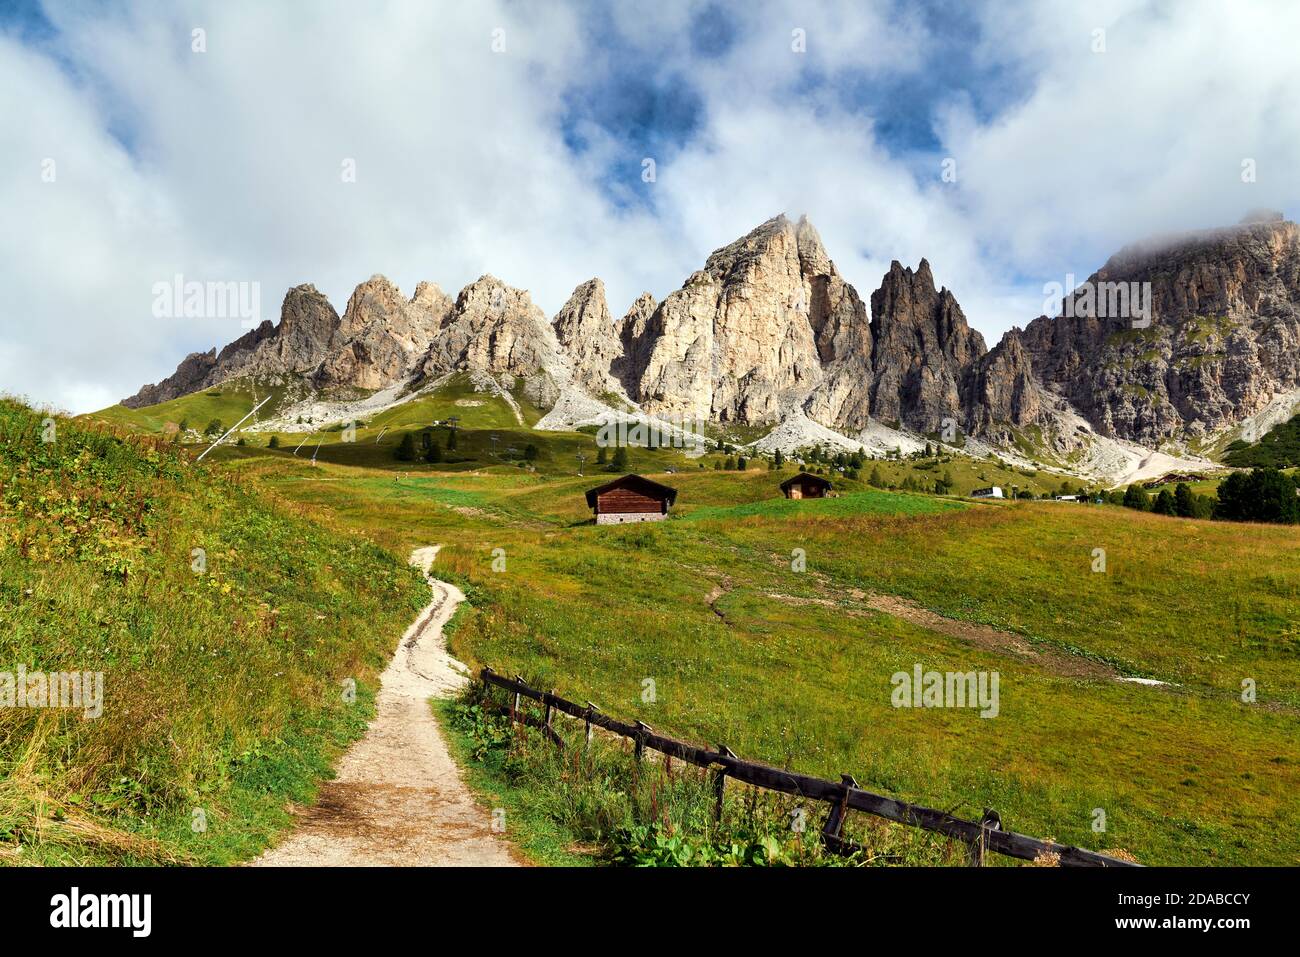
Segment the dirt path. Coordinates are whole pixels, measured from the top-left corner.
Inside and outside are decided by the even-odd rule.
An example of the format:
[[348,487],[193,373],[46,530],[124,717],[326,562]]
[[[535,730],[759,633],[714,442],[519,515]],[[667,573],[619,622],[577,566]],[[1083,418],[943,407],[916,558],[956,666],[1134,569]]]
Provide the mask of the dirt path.
[[[989,626],[942,616],[907,598],[852,589],[848,592],[852,604],[840,599],[799,597],[777,593],[767,593],[767,597],[790,604],[815,604],[839,609],[849,616],[862,614],[868,610],[890,615],[935,632],[997,652],[1009,654],[1067,677],[1127,680],[1111,667],[1096,660],[1073,655],[1044,645],[1035,645],[1022,636]],[[717,598],[711,593],[708,597],[711,604]],[[825,587],[829,582],[819,581]]]
[[354,744],[339,762],[337,778],[321,786],[317,805],[300,810],[298,826],[286,839],[253,862],[254,866],[372,866],[376,865],[511,866],[517,863],[504,841],[491,830],[491,812],[477,804],[463,783],[428,704],[428,698],[448,696],[468,682],[467,669],[447,653],[441,630],[465,596],[455,587],[428,576],[439,546],[413,551],[410,562],[423,570],[433,590],[433,599],[407,631],[385,673],[377,700],[377,715],[363,738]]

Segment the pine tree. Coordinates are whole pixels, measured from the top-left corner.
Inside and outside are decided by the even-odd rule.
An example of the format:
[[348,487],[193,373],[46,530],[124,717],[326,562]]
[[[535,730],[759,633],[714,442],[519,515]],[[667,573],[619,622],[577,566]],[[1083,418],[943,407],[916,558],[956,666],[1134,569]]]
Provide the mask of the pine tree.
[[612,471],[619,472],[627,471],[629,464],[629,460],[627,448],[623,446],[618,446],[615,451],[611,465]]
[[599,465],[607,464],[608,460],[607,448],[601,445],[598,449],[596,457],[596,463]]
[[432,440],[425,454],[425,460],[429,463],[441,463],[443,459],[442,449],[436,440]]
[[1148,494],[1139,486],[1134,484],[1129,486],[1124,493],[1122,505],[1139,510],[1148,510],[1150,506]]
[[737,463],[737,470],[742,472],[747,470],[748,461],[742,456],[738,458]]
[[884,481],[878,467],[874,465],[868,480],[869,485],[876,488],[882,488],[884,485]]
[[774,464],[777,470],[782,468],[784,464],[784,457],[782,452],[779,448],[775,451],[774,458]]
[[416,457],[416,449],[414,439],[411,432],[404,432],[395,454],[395,458],[400,461],[414,461]]
[[457,431],[450,428],[446,448],[449,450],[457,450]]
[[1181,517],[1193,517],[1196,513],[1196,506],[1195,497],[1188,484],[1179,482],[1176,486],[1174,491],[1175,509],[1175,514]]
[[1167,489],[1162,489],[1156,497],[1152,509],[1155,513],[1163,515],[1172,516],[1176,514],[1176,504],[1174,495]]
[[277,449],[280,447],[280,443],[279,439],[277,435],[272,435],[269,440],[268,444],[268,448],[273,449]]

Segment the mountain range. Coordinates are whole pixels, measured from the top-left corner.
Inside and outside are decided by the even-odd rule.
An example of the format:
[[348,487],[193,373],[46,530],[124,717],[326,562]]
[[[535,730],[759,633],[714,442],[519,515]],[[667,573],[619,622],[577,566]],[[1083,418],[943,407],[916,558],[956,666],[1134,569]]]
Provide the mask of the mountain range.
[[[662,302],[644,292],[619,319],[611,315],[600,278],[582,283],[551,319],[524,292],[486,274],[451,298],[433,283],[421,282],[409,300],[382,275],[358,285],[341,316],[313,285],[296,286],[285,295],[279,325],[267,321],[222,349],[188,355],[171,376],[123,401],[131,409],[166,401],[246,375],[294,383],[297,395],[355,399],[382,390],[409,395],[452,374],[468,373],[481,390],[516,391],[548,414],[537,427],[569,428],[612,411],[773,430],[794,444],[829,431],[850,444],[885,431],[975,439],[997,449],[1027,449],[1061,460],[1083,461],[1102,440],[1193,454],[1291,408],[1300,396],[1300,228],[1275,213],[1259,212],[1230,227],[1152,239],[1123,248],[1077,288],[1064,291],[1059,315],[1037,317],[989,348],[924,258],[914,270],[895,261],[867,301],[840,274],[810,221],[777,216],[717,251]],[[814,430],[785,428],[790,422],[810,423]]]

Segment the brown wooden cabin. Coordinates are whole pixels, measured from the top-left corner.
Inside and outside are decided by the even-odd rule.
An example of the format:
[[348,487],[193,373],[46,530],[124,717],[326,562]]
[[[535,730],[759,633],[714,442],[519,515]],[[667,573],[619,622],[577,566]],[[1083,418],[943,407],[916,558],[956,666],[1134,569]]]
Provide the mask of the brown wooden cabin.
[[833,486],[831,482],[825,478],[805,472],[801,472],[781,483],[780,487],[785,497],[789,499],[818,498],[827,497]]
[[659,521],[665,519],[671,506],[676,502],[677,490],[635,474],[628,474],[586,492],[586,504],[594,511],[596,524],[614,524],[634,522]]

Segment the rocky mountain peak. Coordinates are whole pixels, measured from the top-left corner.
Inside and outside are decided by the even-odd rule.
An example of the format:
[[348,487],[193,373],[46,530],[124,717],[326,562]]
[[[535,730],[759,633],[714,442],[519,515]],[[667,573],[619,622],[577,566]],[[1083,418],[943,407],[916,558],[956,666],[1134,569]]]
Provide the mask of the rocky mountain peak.
[[417,379],[434,379],[452,372],[465,371],[490,377],[499,384],[519,378],[523,380],[525,393],[530,400],[543,407],[555,403],[563,386],[572,380],[572,364],[541,309],[533,303],[527,291],[512,288],[489,273],[462,289],[441,330],[417,366]]
[[597,277],[580,284],[551,323],[560,346],[566,350],[572,363],[575,384],[595,397],[622,391],[622,385],[612,370],[623,354],[623,345],[607,306],[604,283]]
[[454,305],[454,300],[444,292],[438,284],[422,280],[417,286],[411,300],[411,305],[443,318],[448,314]]
[[620,354],[611,367],[611,373],[619,382],[625,394],[629,396],[639,394],[640,379],[648,363],[650,354],[654,344],[650,329],[650,322],[656,311],[658,303],[651,293],[643,292],[634,302],[617,326],[617,332],[620,343]]
[[708,256],[704,269],[692,275],[684,286],[660,303],[646,327],[654,342],[638,375],[635,399],[653,413],[708,418],[725,422],[772,423],[801,402],[822,377],[813,314],[814,281],[800,253],[799,227],[803,229],[805,247],[814,246],[815,231],[804,220],[798,228],[781,214]]
[[1247,217],[1252,221],[1228,227],[1154,238],[1125,246],[1079,288],[1068,295],[1061,316],[1034,319],[1021,336],[1037,377],[1050,389],[1064,396],[1099,432],[1154,446],[1169,440],[1200,439],[1260,412],[1279,395],[1300,388],[1300,230],[1293,221]]
[[987,352],[982,336],[971,328],[951,291],[936,288],[929,261],[923,258],[915,271],[893,261],[878,290],[871,297],[874,384],[871,405],[875,417],[887,422],[899,422],[926,432],[939,430],[944,418],[962,419],[960,385],[973,363]]

